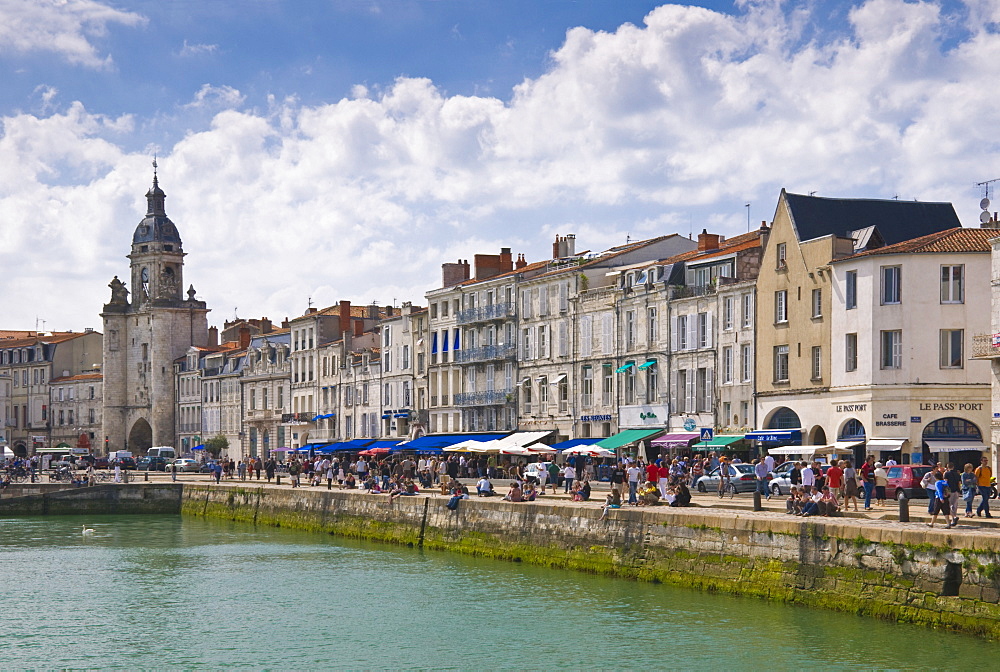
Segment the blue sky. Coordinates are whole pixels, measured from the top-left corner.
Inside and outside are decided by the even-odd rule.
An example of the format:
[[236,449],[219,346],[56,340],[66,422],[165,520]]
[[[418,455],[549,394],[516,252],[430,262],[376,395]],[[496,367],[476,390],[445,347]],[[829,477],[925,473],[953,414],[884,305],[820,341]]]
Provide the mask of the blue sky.
[[39,318],[52,330],[97,326],[111,275],[126,277],[129,236],[143,213],[152,153],[157,152],[168,207],[189,252],[185,274],[220,322],[235,315],[280,318],[341,300],[421,303],[423,292],[438,285],[440,263],[509,247],[533,260],[545,257],[556,234],[577,233],[579,247],[595,250],[646,236],[707,229],[731,236],[746,229],[748,210],[754,224],[771,219],[780,188],[826,195],[952,201],[966,225],[977,223],[980,181],[1000,177],[995,63],[1000,62],[1000,0],[804,2],[757,0],[679,5],[632,1],[409,1],[173,0],[0,0],[0,266],[5,274],[5,328],[31,328]]

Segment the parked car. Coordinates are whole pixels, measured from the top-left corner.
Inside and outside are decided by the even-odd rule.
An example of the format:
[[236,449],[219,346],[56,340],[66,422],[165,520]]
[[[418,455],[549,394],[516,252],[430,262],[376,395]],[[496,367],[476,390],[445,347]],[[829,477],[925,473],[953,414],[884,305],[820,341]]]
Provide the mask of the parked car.
[[[783,463],[772,472],[773,476],[769,482],[768,487],[773,496],[777,496],[790,494],[791,484],[790,474],[796,462],[791,461]],[[824,476],[831,465],[821,465],[821,471]]]
[[137,467],[135,459],[131,457],[121,457],[109,461],[109,468],[114,470],[115,466],[120,466],[122,470],[135,470]]
[[210,473],[213,471],[213,467],[215,463],[213,460],[209,460],[200,466],[198,470],[199,473]]
[[[756,478],[753,464],[742,463],[729,466],[731,481],[735,486],[737,493],[752,492],[756,489]],[[699,478],[695,484],[698,492],[714,492],[718,490],[720,478],[720,468],[717,467]]]
[[166,467],[167,462],[165,458],[153,456],[146,456],[140,458],[136,464],[136,468],[139,470],[148,471],[164,471]]
[[109,462],[107,457],[97,457],[94,461],[94,469],[107,469],[109,466]]
[[191,458],[177,458],[166,468],[169,472],[175,464],[178,472],[199,472],[199,465],[197,461]]
[[900,499],[927,498],[926,492],[920,485],[923,476],[934,467],[927,465],[895,465],[887,468],[887,476],[886,497],[890,499]]

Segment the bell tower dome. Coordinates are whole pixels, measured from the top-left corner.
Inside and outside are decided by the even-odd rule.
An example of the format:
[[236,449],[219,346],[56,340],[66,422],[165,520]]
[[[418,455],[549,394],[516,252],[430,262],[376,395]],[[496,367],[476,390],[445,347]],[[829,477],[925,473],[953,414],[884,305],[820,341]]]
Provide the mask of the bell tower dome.
[[173,305],[183,300],[183,259],[185,255],[177,228],[167,216],[165,210],[165,193],[158,185],[157,164],[154,158],[153,165],[154,171],[152,187],[146,192],[147,212],[136,228],[133,236],[131,254],[131,281],[133,305]]

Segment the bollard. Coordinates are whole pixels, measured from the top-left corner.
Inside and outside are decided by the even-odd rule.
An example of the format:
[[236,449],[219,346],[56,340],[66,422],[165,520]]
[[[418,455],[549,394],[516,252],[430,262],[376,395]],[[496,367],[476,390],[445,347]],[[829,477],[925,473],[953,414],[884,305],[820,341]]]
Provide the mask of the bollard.
[[276,475],[276,485],[280,485],[281,481],[281,474],[279,473],[277,474]]
[[898,518],[899,522],[910,522],[909,509],[909,500],[904,497],[898,499],[899,509]]
[[763,510],[761,499],[761,495],[759,491],[755,491],[753,495],[753,511],[759,511]]
[[147,482],[148,482],[148,471],[146,472],[144,472],[144,481]]

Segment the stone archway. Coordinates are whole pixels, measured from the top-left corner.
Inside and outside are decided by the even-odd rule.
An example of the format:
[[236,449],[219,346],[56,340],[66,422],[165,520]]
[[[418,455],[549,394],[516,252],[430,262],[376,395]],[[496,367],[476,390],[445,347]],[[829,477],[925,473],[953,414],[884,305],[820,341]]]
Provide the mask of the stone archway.
[[148,422],[144,419],[140,418],[133,425],[129,433],[128,440],[128,450],[135,455],[145,455],[149,448],[152,447],[152,431]]
[[817,425],[813,427],[809,433],[809,445],[827,445],[827,439],[825,431],[822,427]]
[[14,454],[18,457],[23,458],[27,458],[27,447],[25,443],[21,442],[14,443],[13,450]]

